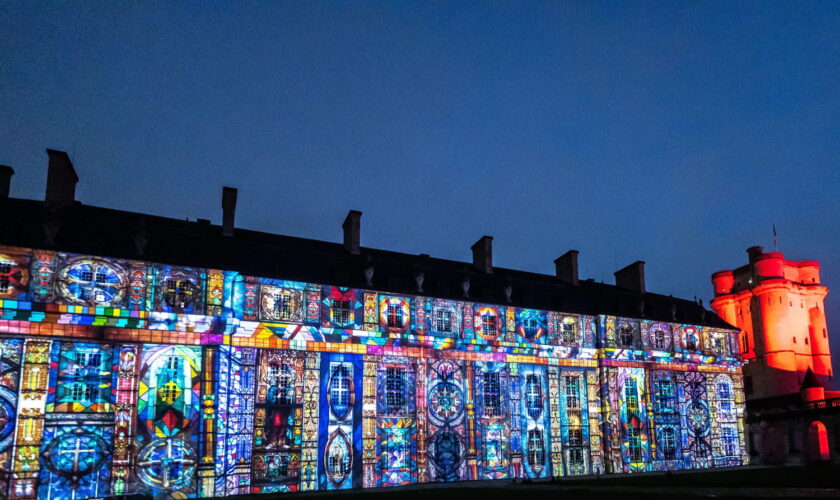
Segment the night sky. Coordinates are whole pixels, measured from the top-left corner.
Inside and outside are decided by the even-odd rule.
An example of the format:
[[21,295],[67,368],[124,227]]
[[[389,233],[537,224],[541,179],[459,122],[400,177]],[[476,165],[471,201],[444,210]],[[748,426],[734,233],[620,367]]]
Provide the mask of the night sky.
[[494,236],[494,262],[499,266],[552,274],[554,258],[571,248],[580,250],[581,277],[612,282],[614,271],[636,260],[646,260],[649,291],[710,302],[710,273],[746,264],[749,245],[773,249],[772,224],[778,229],[779,250],[794,260],[821,260],[823,282],[834,291],[827,302],[836,372],[840,364],[840,3],[834,2],[485,2],[208,3],[3,2],[0,9],[0,162],[14,166],[12,197],[43,199],[48,147],[68,151],[81,178],[76,197],[87,204],[181,218],[209,218],[219,224],[222,185],[239,187],[238,227],[333,241],[341,240],[341,223],[349,209],[361,209],[363,246],[470,261],[470,245],[485,233]]

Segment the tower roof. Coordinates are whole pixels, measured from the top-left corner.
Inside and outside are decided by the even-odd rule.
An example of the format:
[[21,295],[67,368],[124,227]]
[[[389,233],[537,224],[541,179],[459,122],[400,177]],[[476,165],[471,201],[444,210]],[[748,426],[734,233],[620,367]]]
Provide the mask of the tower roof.
[[824,387],[816,376],[813,372],[810,367],[809,367],[806,373],[801,386],[801,390],[813,388],[819,388]]

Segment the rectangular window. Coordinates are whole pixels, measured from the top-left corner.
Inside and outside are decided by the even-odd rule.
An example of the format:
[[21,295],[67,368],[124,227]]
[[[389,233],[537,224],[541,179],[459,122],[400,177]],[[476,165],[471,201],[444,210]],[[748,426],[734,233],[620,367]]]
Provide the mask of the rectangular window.
[[569,439],[568,446],[583,446],[583,436],[581,428],[568,428],[569,435]]
[[483,400],[485,412],[485,416],[489,417],[501,415],[501,395],[500,378],[498,372],[485,372],[483,375]]
[[562,338],[564,343],[575,343],[577,339],[576,338],[575,325],[574,321],[565,320],[562,324]]
[[625,387],[625,402],[627,406],[627,410],[630,412],[635,412],[639,410],[638,401],[638,397],[636,384],[634,379],[629,379]]
[[633,328],[630,324],[625,324],[620,327],[619,331],[620,337],[619,339],[621,344],[625,346],[632,346],[633,342]]
[[406,388],[405,373],[405,369],[397,367],[390,367],[386,369],[385,392],[385,399],[386,411],[390,413],[398,413],[402,411],[406,402],[405,393]]
[[658,411],[674,411],[674,385],[673,381],[665,379],[667,380],[658,380],[656,383],[656,402]]
[[12,263],[4,261],[0,261],[0,293],[3,293],[7,292],[10,286],[10,275],[12,271]]
[[628,443],[630,458],[630,462],[642,462],[642,453],[641,430],[630,426],[628,429]]
[[491,314],[489,314],[482,317],[482,331],[485,337],[496,337],[498,333],[497,322],[497,317]]
[[404,324],[403,319],[403,309],[401,305],[397,304],[389,304],[387,307],[387,326],[390,328],[403,328]]
[[660,327],[654,330],[653,340],[654,342],[654,348],[658,350],[665,349],[666,342],[665,341],[665,333]]
[[351,322],[351,301],[347,300],[333,299],[333,320],[337,325],[346,326]]
[[435,310],[435,330],[440,333],[448,334],[452,332],[452,312],[448,309],[443,308],[439,308]]
[[723,442],[724,454],[727,456],[738,456],[738,442],[737,435],[735,429],[729,427],[725,427],[721,429],[721,438]]
[[527,339],[532,339],[536,336],[538,329],[538,323],[536,319],[531,317],[527,318],[524,318],[522,322],[524,334]]
[[572,376],[565,376],[565,382],[566,404],[567,409],[579,409],[581,406],[579,381],[578,377]]
[[292,319],[292,293],[285,291],[278,294],[275,301],[275,307],[278,318],[282,321],[288,321]]
[[583,450],[579,448],[574,448],[569,450],[569,454],[570,470],[575,471],[582,470],[584,463]]

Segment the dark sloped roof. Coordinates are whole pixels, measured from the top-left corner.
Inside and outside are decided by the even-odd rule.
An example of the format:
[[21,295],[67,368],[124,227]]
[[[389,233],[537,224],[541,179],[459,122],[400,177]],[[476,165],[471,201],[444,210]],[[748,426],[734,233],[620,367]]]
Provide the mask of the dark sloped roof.
[[[506,287],[511,286],[510,305],[583,314],[604,314],[732,328],[715,314],[694,302],[651,293],[643,293],[589,280],[576,285],[566,284],[554,276],[495,267],[492,273],[480,272],[469,263],[362,247],[358,255],[350,254],[342,244],[239,229],[230,238],[221,235],[221,227],[205,221],[187,221],[85,205],[78,203],[57,210],[40,201],[9,198],[1,202],[0,244],[216,269],[234,270],[246,275],[379,290],[392,293],[415,294],[459,300],[464,299],[461,283],[469,279],[469,301],[507,304]],[[374,267],[373,287],[367,287],[364,272],[370,266]],[[418,292],[414,276],[419,272],[424,273],[423,292]]]
[[806,372],[801,386],[801,390],[812,388],[820,388],[824,386],[813,372],[809,366]]

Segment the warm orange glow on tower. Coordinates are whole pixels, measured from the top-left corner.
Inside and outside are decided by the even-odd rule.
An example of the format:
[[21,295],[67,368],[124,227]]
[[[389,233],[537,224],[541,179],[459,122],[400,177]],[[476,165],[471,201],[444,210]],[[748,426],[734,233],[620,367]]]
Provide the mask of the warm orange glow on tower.
[[762,247],[748,248],[749,264],[735,270],[720,271],[711,275],[716,295],[711,304],[720,317],[741,329],[741,352],[750,362],[745,368],[746,379],[749,399],[798,392],[809,367],[824,382],[833,375],[824,307],[824,298],[829,290],[820,284],[819,272],[820,266],[817,261],[787,261],[781,252],[764,253]]

